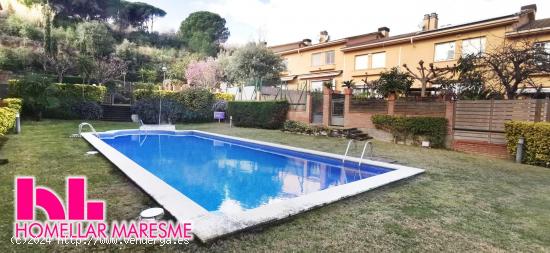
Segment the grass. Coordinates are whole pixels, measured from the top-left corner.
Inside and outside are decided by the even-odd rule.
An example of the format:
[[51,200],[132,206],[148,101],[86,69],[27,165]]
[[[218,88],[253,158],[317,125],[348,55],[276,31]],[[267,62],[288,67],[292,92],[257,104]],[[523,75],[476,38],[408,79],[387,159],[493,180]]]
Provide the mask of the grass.
[[[375,141],[375,152],[404,164],[426,169],[423,175],[384,187],[296,216],[285,222],[222,239],[209,245],[164,246],[122,245],[111,247],[102,245],[90,248],[97,251],[119,249],[141,252],[154,250],[179,251],[403,251],[526,251],[534,252],[550,251],[550,170],[539,167],[515,164],[511,162],[444,150],[424,149]],[[0,252],[25,251],[83,251],[84,246],[37,245],[15,246],[10,243],[13,220],[13,180],[16,175],[34,175],[38,184],[49,186],[58,192],[64,192],[64,178],[69,175],[84,175],[88,177],[89,197],[106,199],[108,207],[108,220],[133,218],[138,216],[140,210],[154,204],[153,200],[143,193],[102,156],[84,156],[90,147],[84,140],[68,138],[70,134],[75,133],[79,122],[46,120],[41,122],[24,122],[22,135],[11,135],[1,151],[0,157],[8,158],[10,162],[1,166],[0,191],[4,197],[0,209]],[[178,129],[197,129],[318,150],[340,153],[345,149],[346,140],[323,137],[316,137],[288,134],[275,130],[229,128],[223,124],[178,125]],[[136,125],[124,123],[92,122],[98,131],[111,129],[132,128]],[[358,146],[353,152],[359,153]]]

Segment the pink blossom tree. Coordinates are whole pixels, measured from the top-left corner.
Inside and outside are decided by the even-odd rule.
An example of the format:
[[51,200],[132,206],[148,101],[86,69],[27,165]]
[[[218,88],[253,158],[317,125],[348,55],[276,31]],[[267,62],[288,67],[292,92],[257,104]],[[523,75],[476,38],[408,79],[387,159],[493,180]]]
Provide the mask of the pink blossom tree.
[[189,64],[186,70],[185,76],[187,81],[189,85],[193,87],[212,88],[216,88],[219,84],[222,75],[220,66],[218,64],[213,58],[209,58],[203,61],[194,61]]

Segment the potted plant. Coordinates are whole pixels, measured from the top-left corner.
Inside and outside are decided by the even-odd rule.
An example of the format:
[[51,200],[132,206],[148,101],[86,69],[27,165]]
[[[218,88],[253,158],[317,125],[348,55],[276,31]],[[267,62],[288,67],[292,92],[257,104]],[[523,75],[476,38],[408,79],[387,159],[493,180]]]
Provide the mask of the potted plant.
[[322,93],[327,94],[332,94],[333,92],[332,88],[333,86],[333,82],[331,81],[323,81],[324,92]]
[[344,81],[342,87],[343,87],[347,88],[345,90],[345,94],[349,95],[352,94],[353,90],[354,86],[355,88],[355,83],[353,79],[349,79],[351,80]]

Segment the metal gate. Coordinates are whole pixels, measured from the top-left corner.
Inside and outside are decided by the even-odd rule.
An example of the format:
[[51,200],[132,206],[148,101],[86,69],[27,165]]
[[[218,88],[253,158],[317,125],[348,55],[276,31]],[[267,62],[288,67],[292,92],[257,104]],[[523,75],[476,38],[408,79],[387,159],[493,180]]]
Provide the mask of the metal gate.
[[318,124],[322,124],[323,122],[323,93],[319,91],[313,91],[311,92],[312,102],[312,112],[311,123]]
[[345,95],[341,94],[338,94],[334,93],[333,95],[332,93],[331,114],[331,125],[338,126],[344,126],[344,107]]

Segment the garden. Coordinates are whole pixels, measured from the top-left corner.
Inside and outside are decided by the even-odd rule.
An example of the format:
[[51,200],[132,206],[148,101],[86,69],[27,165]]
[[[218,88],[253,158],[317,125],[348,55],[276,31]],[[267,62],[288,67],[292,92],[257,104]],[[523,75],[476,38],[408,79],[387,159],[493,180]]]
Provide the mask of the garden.
[[[230,35],[224,20],[219,14],[203,11],[192,13],[182,22],[178,31],[159,33],[152,30],[154,19],[166,15],[165,11],[149,4],[121,0],[108,7],[105,1],[24,1],[25,5],[39,7],[39,16],[26,18],[14,13],[0,18],[0,71],[9,72],[8,94],[0,102],[0,158],[8,158],[1,163],[0,191],[6,198],[0,207],[0,252],[12,252],[15,248],[10,242],[14,218],[14,177],[21,175],[34,175],[38,184],[46,184],[57,192],[62,192],[66,175],[84,175],[88,181],[90,199],[104,199],[107,204],[107,221],[136,220],[141,210],[159,204],[104,156],[88,154],[93,148],[81,138],[73,138],[81,121],[91,122],[97,131],[138,128],[137,122],[101,122],[104,115],[102,104],[125,104],[144,124],[173,123],[178,130],[198,130],[337,154],[349,147],[345,135],[335,128],[286,119],[291,106],[287,100],[261,101],[235,101],[235,96],[221,91],[228,86],[262,86],[280,83],[279,73],[286,69],[283,59],[269,50],[263,43],[250,43],[238,47],[222,46]],[[523,164],[452,151],[445,149],[449,121],[445,117],[393,115],[374,113],[369,118],[376,129],[390,132],[394,142],[372,140],[375,156],[406,166],[426,169],[424,174],[288,218],[284,223],[256,228],[205,244],[193,241],[188,245],[165,245],[163,251],[347,251],[351,249],[366,249],[370,251],[548,251],[550,243],[550,175],[545,167],[550,165],[550,123],[507,121],[503,132],[511,155],[518,151],[516,139],[525,138]],[[356,95],[357,100],[368,101],[392,98],[407,99],[414,81],[422,81],[421,98],[425,97],[427,83],[441,82],[440,95],[455,100],[521,98],[520,88],[510,83],[502,85],[503,90],[486,89],[485,81],[471,66],[489,58],[464,58],[456,67],[436,69],[419,62],[419,71],[435,73],[431,80],[419,80],[420,75],[405,65],[402,71],[396,68],[383,72],[378,81],[363,80],[368,90]],[[99,251],[123,250],[144,252],[159,249],[152,245],[87,245],[88,249]],[[19,251],[82,251],[77,246],[54,244],[47,245],[17,245]],[[427,139],[433,149],[397,144],[398,140],[418,145]],[[226,121],[214,123],[213,112],[225,113]],[[361,148],[352,146],[350,156],[361,156]],[[22,133],[14,134],[15,125],[21,119]],[[349,89],[356,87],[352,79],[342,84]],[[456,85],[459,81],[463,85],[459,91]],[[85,8],[93,3],[97,8]]]

